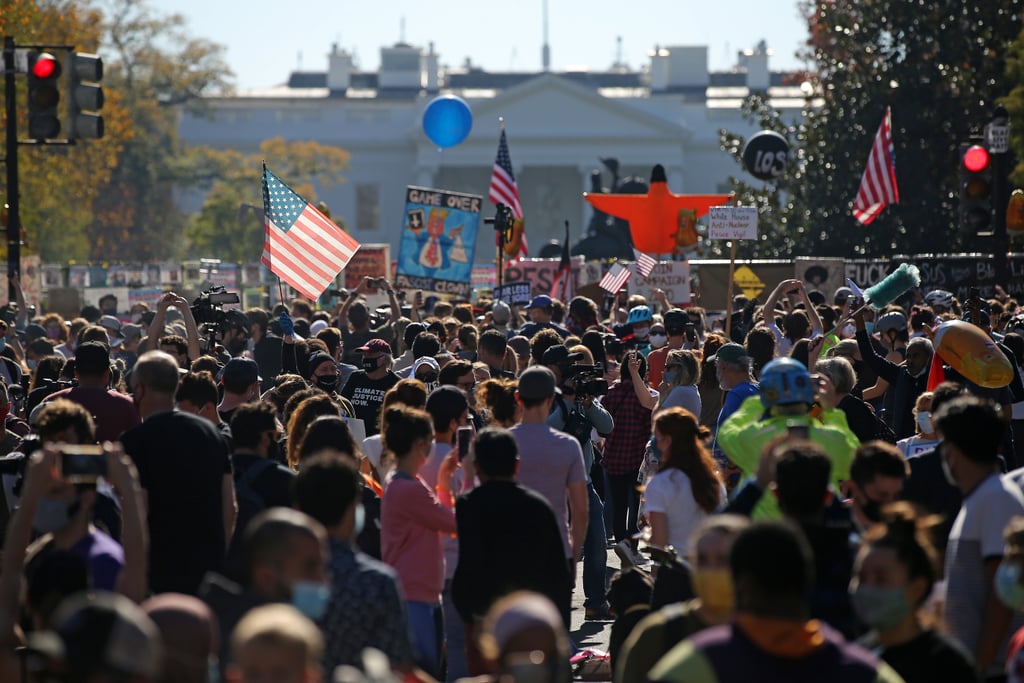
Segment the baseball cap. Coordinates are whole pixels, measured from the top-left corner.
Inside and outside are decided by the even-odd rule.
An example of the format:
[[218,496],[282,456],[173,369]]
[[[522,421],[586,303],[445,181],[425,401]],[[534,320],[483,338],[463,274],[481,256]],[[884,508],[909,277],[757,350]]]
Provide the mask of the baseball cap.
[[552,300],[550,296],[544,295],[537,295],[530,303],[528,308],[552,308]]
[[329,363],[334,364],[335,362],[333,358],[328,354],[322,351],[318,351],[310,355],[307,364],[309,376],[312,376],[313,374],[319,366],[325,363]]
[[97,341],[90,341],[79,345],[75,351],[75,365],[77,373],[92,376],[96,376],[101,374],[109,368],[110,362],[110,350],[107,345]]
[[222,382],[237,385],[245,384],[250,385],[263,379],[259,375],[258,364],[254,360],[246,358],[236,357],[231,358],[220,373]]
[[434,373],[440,373],[440,368],[439,363],[432,357],[425,356],[418,359],[414,362],[409,377],[415,379],[417,370],[424,366],[428,366],[432,369]]
[[837,304],[843,303],[854,294],[851,288],[845,286],[841,286],[835,290],[833,301]]
[[742,345],[734,343],[728,343],[719,348],[717,353],[706,359],[710,362],[717,362],[719,359],[727,362],[739,362],[750,357]]
[[41,325],[37,323],[32,323],[27,325],[24,332],[25,339],[29,342],[36,340],[34,339],[44,338],[47,336],[46,329]]
[[524,371],[519,377],[518,392],[521,398],[528,400],[537,400],[552,397],[556,394],[556,383],[554,374],[548,368],[541,366],[533,366]]
[[363,346],[357,348],[356,351],[365,352],[377,352],[385,354],[391,354],[392,350],[390,345],[386,340],[378,338],[372,338],[366,342]]
[[143,335],[143,328],[141,325],[133,323],[127,323],[122,325],[121,332],[125,340],[140,339]]
[[115,335],[111,341],[111,345],[117,347],[124,341],[124,337],[122,334],[122,324],[114,315],[103,315],[99,321],[99,325]]
[[689,322],[689,317],[683,309],[673,308],[666,311],[663,315],[663,323],[667,331],[674,331],[681,334],[685,329],[686,324]]
[[[154,681],[161,669],[162,645],[158,629],[142,609],[125,597],[110,592],[98,591],[90,594],[80,593],[69,598],[60,606],[53,620],[54,629],[31,634],[28,639],[28,654],[58,662],[61,670],[74,672],[84,680],[99,674],[118,673]],[[45,670],[43,663],[37,660],[35,668],[39,671]]]
[[550,347],[543,353],[541,361],[543,365],[559,365],[569,363],[583,358],[583,354],[579,352],[571,353],[567,347],[563,344],[558,344]]
[[327,328],[328,326],[327,322],[319,319],[312,322],[309,330],[310,336],[314,336],[322,330]]

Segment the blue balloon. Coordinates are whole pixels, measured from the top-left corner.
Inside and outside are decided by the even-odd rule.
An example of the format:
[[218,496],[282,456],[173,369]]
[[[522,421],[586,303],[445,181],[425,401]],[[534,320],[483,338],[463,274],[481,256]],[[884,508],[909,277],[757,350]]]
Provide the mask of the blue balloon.
[[455,146],[465,140],[472,128],[472,113],[467,103],[459,97],[452,95],[444,95],[436,98],[429,103],[423,113],[423,129],[428,138],[441,149]]

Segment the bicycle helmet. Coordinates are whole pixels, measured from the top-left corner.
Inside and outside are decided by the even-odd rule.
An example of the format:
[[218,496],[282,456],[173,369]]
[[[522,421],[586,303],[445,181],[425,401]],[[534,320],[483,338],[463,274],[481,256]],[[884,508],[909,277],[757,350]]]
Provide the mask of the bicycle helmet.
[[810,404],[814,402],[815,390],[807,368],[800,362],[791,358],[782,357],[774,360],[765,365],[761,373],[759,381],[761,401],[767,410],[777,405]]
[[905,315],[899,312],[893,311],[880,316],[876,321],[875,329],[883,333],[891,331],[907,331],[907,319]]
[[653,316],[649,307],[644,305],[640,305],[631,308],[628,315],[627,324],[633,325],[631,324],[649,323],[653,322]]
[[934,290],[925,295],[924,300],[930,306],[934,307],[939,306],[948,309],[953,306],[953,294],[944,290]]

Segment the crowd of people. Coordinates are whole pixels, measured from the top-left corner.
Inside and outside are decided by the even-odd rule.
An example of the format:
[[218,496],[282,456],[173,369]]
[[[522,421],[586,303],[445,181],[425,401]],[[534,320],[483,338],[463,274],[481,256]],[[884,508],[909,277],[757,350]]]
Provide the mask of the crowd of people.
[[[475,303],[402,297],[387,281],[366,279],[327,311],[301,299],[269,310],[200,309],[170,292],[153,308],[86,307],[74,320],[10,307],[0,322],[0,529],[0,680],[158,682],[497,679],[567,683],[572,677],[570,623],[577,576],[582,578],[584,620],[614,622],[609,677],[617,683],[736,681],[1024,681],[1024,308],[998,288],[990,299],[912,290],[882,310],[864,307],[853,290],[809,291],[800,280],[785,280],[762,303],[737,296],[730,319],[696,307],[674,308],[663,294],[565,301],[540,294],[524,307],[483,299]],[[933,329],[953,318],[982,328],[1016,371],[1009,386],[992,390],[946,367],[945,380],[933,387]],[[370,286],[382,289],[390,304],[374,309],[365,299]],[[609,583],[610,550],[623,567]]]

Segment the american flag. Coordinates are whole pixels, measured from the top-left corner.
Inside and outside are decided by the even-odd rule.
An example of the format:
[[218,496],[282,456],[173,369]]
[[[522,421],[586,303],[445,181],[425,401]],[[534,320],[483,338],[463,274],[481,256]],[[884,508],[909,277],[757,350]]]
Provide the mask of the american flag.
[[562,247],[562,252],[561,259],[557,273],[551,289],[550,296],[567,304],[575,295],[572,273],[572,266],[569,243],[569,224],[567,220],[565,223],[565,240]]
[[315,301],[327,289],[361,245],[264,167],[262,183],[265,221],[265,241],[261,262],[285,282],[304,295]]
[[891,125],[891,110],[887,108],[880,126],[876,134],[853,206],[853,216],[864,225],[870,224],[888,204],[899,204],[899,199],[895,168],[895,164]]
[[[497,153],[491,177],[488,199],[494,204],[503,204],[509,207],[515,219],[523,220],[523,212],[521,207],[517,185],[512,166],[505,131],[502,126]],[[522,246],[520,256],[528,256],[527,244],[525,230],[522,235]]]
[[633,272],[616,261],[604,275],[599,283],[599,287],[612,294],[617,294],[628,282]]
[[634,248],[635,262],[637,273],[644,277],[649,277],[654,268],[658,265],[658,261],[647,254]]

